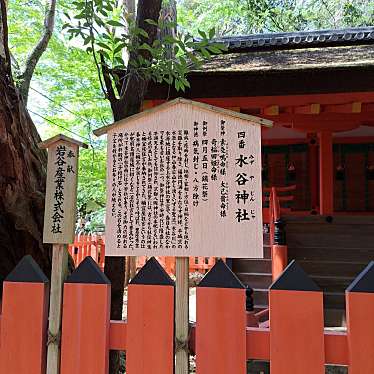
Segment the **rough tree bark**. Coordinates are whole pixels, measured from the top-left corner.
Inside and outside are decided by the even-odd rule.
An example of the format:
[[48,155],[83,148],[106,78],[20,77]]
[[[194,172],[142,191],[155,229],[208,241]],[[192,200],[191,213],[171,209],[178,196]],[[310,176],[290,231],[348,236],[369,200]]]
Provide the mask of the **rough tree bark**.
[[[139,112],[141,107],[148,84],[148,81],[138,74],[135,69],[128,63],[128,69],[126,74],[127,78],[122,87],[118,87],[119,93],[122,89],[124,93],[121,98],[117,99],[115,93],[110,76],[110,72],[103,65],[103,74],[106,88],[113,114],[114,120],[117,121]],[[106,257],[105,266],[105,273],[111,281],[112,289],[111,319],[122,319],[123,297],[125,274],[125,257]],[[157,28],[144,21],[147,19],[151,19],[157,22],[160,14],[162,0],[139,0],[136,15],[136,25],[148,33],[149,38],[141,41],[150,44],[157,38]],[[110,357],[110,374],[116,374],[119,372],[119,356],[118,352],[112,351]],[[142,56],[146,59],[152,58],[147,50],[141,50]],[[130,54],[129,60],[137,58],[134,54]]]
[[44,29],[40,38],[38,42],[28,56],[26,62],[24,71],[17,77],[19,82],[18,85],[19,91],[25,105],[27,105],[28,96],[31,80],[38,62],[45,51],[51,38],[53,31],[55,22],[56,4],[57,0],[48,0],[46,6],[44,21]]
[[5,0],[0,0],[0,95],[0,241],[0,278],[1,282],[25,254],[31,254],[40,265],[45,273],[49,276],[50,268],[50,248],[43,246],[42,235],[47,156],[45,151],[40,150],[37,145],[40,139],[36,129],[26,110],[13,81],[12,77],[8,43],[6,9]]

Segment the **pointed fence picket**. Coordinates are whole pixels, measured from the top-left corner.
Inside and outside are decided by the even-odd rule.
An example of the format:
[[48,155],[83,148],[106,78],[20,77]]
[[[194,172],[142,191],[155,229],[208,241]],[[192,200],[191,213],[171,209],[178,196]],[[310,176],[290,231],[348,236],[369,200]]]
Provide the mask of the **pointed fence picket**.
[[[227,266],[220,260],[197,286],[197,324],[191,329],[190,350],[197,353],[197,374],[245,373],[246,361],[255,359],[270,361],[271,374],[306,373],[324,373],[325,364],[349,366],[349,374],[374,373],[374,262],[370,263],[346,291],[347,311],[347,332],[324,331],[322,293],[304,271],[293,261],[269,289],[270,328],[246,327],[246,309],[245,288]],[[126,351],[127,374],[173,374],[174,350],[178,348],[174,341],[174,283],[154,257],[150,259],[131,282],[128,292],[128,321],[110,321],[110,284],[93,258],[87,257],[65,283],[61,345],[61,374],[87,373],[98,374],[107,374],[109,350]],[[30,256],[26,256],[6,279],[3,285],[2,312],[0,318],[0,374],[24,373],[45,374],[47,336],[48,280]]]

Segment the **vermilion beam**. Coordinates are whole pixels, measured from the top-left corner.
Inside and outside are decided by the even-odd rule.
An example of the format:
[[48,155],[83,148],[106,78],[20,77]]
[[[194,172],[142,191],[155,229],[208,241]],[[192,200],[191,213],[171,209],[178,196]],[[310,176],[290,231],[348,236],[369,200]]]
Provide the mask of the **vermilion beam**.
[[[198,101],[217,106],[228,108],[228,107],[253,108],[260,108],[277,104],[279,107],[292,106],[307,105],[311,103],[318,103],[322,105],[347,103],[351,102],[374,103],[374,92],[351,92],[349,93],[339,93],[317,94],[288,95],[270,96],[233,97],[221,98],[199,98],[195,100]],[[152,100],[152,106],[158,106],[166,100]]]
[[26,256],[6,279],[3,285],[3,296],[1,326],[0,345],[0,374],[19,374],[23,373],[32,374],[45,374],[47,325],[48,315],[48,280],[34,261],[30,256]]
[[110,350],[115,350],[124,351],[126,350],[127,330],[127,323],[124,321],[117,321],[114,320],[110,321],[110,336],[109,340]]
[[[349,361],[347,337],[347,334],[342,332],[337,332],[325,331],[324,335],[325,357],[325,363],[333,365],[348,365]],[[270,361],[270,328],[251,328],[247,327],[247,359],[263,360]],[[291,314],[289,318],[292,318],[292,312]]]
[[333,195],[333,157],[332,136],[332,132],[319,132],[319,158],[320,180],[320,211],[321,215],[331,215],[333,212],[333,202],[334,204]]
[[318,168],[319,170],[318,161],[318,153],[317,140],[314,140],[315,144],[308,144],[308,160],[309,178],[311,198],[311,209],[317,209],[319,204],[318,199],[319,194],[318,193]]

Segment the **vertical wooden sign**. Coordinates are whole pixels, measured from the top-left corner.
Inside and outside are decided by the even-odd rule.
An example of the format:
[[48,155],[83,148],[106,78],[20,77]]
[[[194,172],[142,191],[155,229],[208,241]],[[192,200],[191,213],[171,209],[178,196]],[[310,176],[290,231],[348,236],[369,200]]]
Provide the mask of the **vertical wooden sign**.
[[94,131],[96,136],[108,134],[106,231],[106,254],[112,256],[176,256],[176,280],[175,347],[176,351],[175,374],[188,374],[188,268],[188,256],[244,257],[263,258],[261,166],[261,126],[271,126],[271,121],[180,98],[127,118],[111,125]]
[[108,134],[106,234],[106,252],[108,256],[168,256],[187,257],[191,256],[240,257],[263,258],[261,164],[261,125],[271,126],[271,122],[255,117],[183,99],[177,99],[95,131],[96,135]]
[[77,184],[78,166],[79,146],[87,148],[85,144],[61,135],[56,136],[40,144],[40,148],[48,148],[48,157],[47,180],[43,240],[44,243],[60,244],[71,244],[74,240],[74,236],[76,216],[76,206]]
[[58,374],[60,370],[60,339],[62,296],[63,283],[66,277],[68,265],[68,256],[67,245],[74,242],[74,236],[76,216],[76,205],[78,170],[78,165],[79,147],[87,148],[87,145],[60,134],[39,144],[40,148],[48,150],[47,180],[44,221],[43,242],[53,244],[51,283],[49,316],[47,362],[47,374]]

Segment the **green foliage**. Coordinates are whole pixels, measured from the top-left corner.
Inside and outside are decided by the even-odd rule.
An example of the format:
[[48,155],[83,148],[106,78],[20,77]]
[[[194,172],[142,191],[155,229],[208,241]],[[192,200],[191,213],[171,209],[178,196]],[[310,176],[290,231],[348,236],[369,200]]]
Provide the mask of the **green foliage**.
[[222,0],[218,1],[208,0],[180,0],[178,4],[178,24],[185,30],[195,35],[198,28],[207,29],[215,25],[218,35],[232,35],[267,32],[295,31],[317,29],[365,26],[374,25],[374,2],[370,0]]
[[[96,67],[92,60],[82,48],[69,42],[62,32],[64,13],[70,8],[69,2],[60,0],[58,4],[55,33],[53,35],[48,48],[37,66],[31,85],[30,97],[28,105],[39,131],[44,139],[60,133],[80,139],[89,144],[91,149],[81,150],[79,166],[78,207],[79,211],[92,210],[104,206],[106,185],[105,179],[106,157],[106,142],[92,137],[92,130],[105,125],[113,121],[109,103],[103,97],[97,77]],[[10,2],[8,14],[9,18],[9,26],[10,48],[14,62],[13,69],[16,75],[22,68],[28,54],[35,45],[42,31],[45,5],[44,1],[29,0],[19,1]]]
[[[56,29],[48,48],[38,64],[31,84],[32,88],[28,104],[31,111],[43,117],[32,115],[44,139],[61,132],[74,137],[80,136],[82,140],[90,144],[90,149],[81,151],[79,170],[78,208],[82,214],[94,212],[91,220],[94,226],[102,223],[105,198],[106,142],[92,137],[92,130],[113,121],[110,105],[103,95],[98,76],[97,66],[92,59],[94,47],[100,68],[102,54],[106,66],[110,68],[114,83],[124,76],[127,69],[125,56],[130,52],[138,56],[134,68],[138,72],[156,81],[164,81],[180,90],[187,88],[186,74],[194,64],[200,64],[202,60],[222,51],[222,47],[210,43],[214,35],[213,28],[220,35],[244,34],[253,32],[284,31],[370,25],[374,25],[374,1],[368,0],[178,0],[178,32],[175,37],[166,35],[162,40],[149,45],[142,38],[147,38],[143,30],[137,29],[129,16],[112,0],[75,1],[59,0],[56,17]],[[9,2],[8,12],[10,45],[15,75],[22,70],[27,56],[40,37],[43,27],[45,0],[14,0]],[[159,31],[173,27],[170,23],[156,22]],[[147,62],[142,55],[149,52],[152,58]],[[169,57],[170,48],[175,51],[175,57]],[[94,12],[86,7],[94,6]],[[200,38],[195,41],[190,35]],[[212,30],[205,33],[198,30]],[[90,38],[90,29],[94,37]],[[117,91],[117,97],[122,93]]]
[[[109,69],[117,90],[116,94],[117,98],[121,98],[124,92],[121,80],[126,78],[125,72],[135,72],[146,79],[161,83],[174,84],[176,91],[183,90],[190,85],[186,77],[192,66],[199,66],[204,60],[209,58],[214,54],[220,53],[226,48],[223,44],[212,42],[215,32],[212,27],[208,34],[203,31],[198,30],[200,40],[194,40],[190,34],[178,33],[174,36],[169,34],[156,39],[152,44],[148,42],[148,34],[144,29],[137,27],[131,16],[126,14],[123,7],[114,0],[97,0],[87,1],[77,0],[73,2],[75,10],[67,16],[70,21],[64,25],[71,39],[80,38],[86,51],[93,55],[100,75],[103,66]],[[159,35],[163,35],[164,30],[174,28],[175,24],[161,20],[157,22],[147,19],[147,23],[157,28]],[[123,58],[125,54],[132,56],[130,60],[130,70]],[[174,51],[170,58],[170,50]]]

